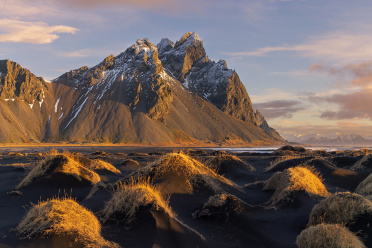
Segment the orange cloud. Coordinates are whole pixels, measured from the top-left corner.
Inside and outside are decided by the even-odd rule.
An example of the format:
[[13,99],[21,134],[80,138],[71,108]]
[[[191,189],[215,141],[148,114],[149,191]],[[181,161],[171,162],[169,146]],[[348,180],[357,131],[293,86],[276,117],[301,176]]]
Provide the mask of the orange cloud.
[[56,0],[62,3],[71,5],[76,6],[86,7],[99,6],[110,4],[134,5],[139,6],[153,6],[167,4],[174,4],[175,1],[169,0],[108,0],[104,1],[100,0]]
[[60,25],[54,26],[48,26],[48,24],[41,22],[26,22],[15,20],[6,19],[2,19],[0,22],[0,35],[0,42],[9,42],[41,44],[45,44],[50,43],[59,38],[58,33],[67,33],[74,34],[78,29],[72,27]]
[[329,96],[325,96],[321,97],[313,96],[308,97],[309,102],[318,103],[321,101],[338,104],[340,106],[340,110],[326,110],[321,113],[320,117],[324,119],[334,120],[355,119],[355,118],[370,119],[372,120],[372,110],[371,106],[372,102],[372,89],[368,88],[364,88],[359,91],[346,94],[336,94]]
[[266,119],[270,119],[282,117],[287,118],[292,118],[293,114],[294,113],[305,109],[305,106],[302,105],[302,102],[295,100],[277,100],[273,101],[270,101],[261,103],[257,103],[253,106],[260,111],[265,117]]
[[252,51],[244,51],[232,53],[232,52],[223,53],[232,57],[251,56],[264,56],[270,53],[277,52],[294,52],[298,53],[304,57],[312,58],[318,60],[329,61],[340,64],[348,64],[353,62],[370,60],[372,57],[372,35],[366,34],[357,34],[337,32],[329,34],[313,37],[303,44],[299,44],[291,45],[287,44],[276,46],[263,47]]
[[[339,68],[326,66],[319,64],[314,64],[309,67],[309,71],[324,72],[329,74],[340,78],[340,80],[344,80],[348,83],[359,86],[363,86],[368,85],[372,83],[372,61],[366,61],[368,62],[349,64]],[[353,79],[348,82],[345,78],[349,77]]]

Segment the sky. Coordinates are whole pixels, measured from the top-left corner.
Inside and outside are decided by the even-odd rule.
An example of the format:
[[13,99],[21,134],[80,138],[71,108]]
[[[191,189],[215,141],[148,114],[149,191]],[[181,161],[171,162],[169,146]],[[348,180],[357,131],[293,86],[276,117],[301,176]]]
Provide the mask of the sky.
[[165,0],[0,0],[0,59],[8,59],[17,62],[38,76],[51,80],[70,70],[85,66],[94,66],[111,54],[117,55],[133,44],[139,38],[147,38],[156,45],[162,38],[169,38],[175,42],[181,38],[184,33],[196,31],[204,43],[205,50],[210,58],[216,61],[220,59],[226,60],[228,67],[235,70],[244,84],[255,108],[260,110],[267,120],[285,139],[292,140],[296,137],[314,134],[331,137],[335,137],[336,133],[357,134],[372,138],[372,14],[372,1],[365,0]]

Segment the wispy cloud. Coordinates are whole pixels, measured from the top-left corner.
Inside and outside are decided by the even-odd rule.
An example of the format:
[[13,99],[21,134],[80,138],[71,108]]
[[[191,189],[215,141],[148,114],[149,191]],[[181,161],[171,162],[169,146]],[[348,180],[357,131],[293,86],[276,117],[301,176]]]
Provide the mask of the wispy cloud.
[[56,13],[55,8],[52,7],[49,1],[43,1],[35,0],[31,1],[19,0],[9,0],[5,1],[0,1],[0,15],[3,17],[9,17],[14,18],[35,16],[39,16],[43,14],[54,14]]
[[317,96],[310,96],[307,98],[310,103],[315,104],[320,104],[324,103],[331,104],[339,108],[326,109],[320,111],[320,118],[324,119],[333,120],[359,119],[368,119],[372,120],[372,108],[370,107],[372,102],[372,89],[367,87],[357,91],[340,94],[341,93],[327,95]]
[[72,0],[56,0],[58,1],[67,4],[75,6],[85,7],[100,6],[106,6],[111,4],[116,5],[127,5],[144,6],[151,6],[169,4],[174,4],[174,1],[170,0],[108,0],[104,1],[98,0],[78,0],[80,1]]
[[[338,78],[338,80],[346,80],[347,83],[354,85],[360,86],[364,86],[372,84],[372,61],[366,61],[368,62],[350,64],[340,67],[333,67],[320,64],[314,64],[309,67],[309,72],[321,72],[329,74]],[[351,80],[347,81],[350,76]]]
[[11,42],[22,43],[45,44],[50,43],[60,37],[56,34],[65,33],[74,34],[78,29],[72,27],[60,25],[54,26],[48,26],[48,24],[41,22],[26,22],[15,20],[6,19],[2,19],[0,22],[0,42]]
[[303,136],[315,134],[319,134],[321,136],[335,138],[336,133],[351,134],[361,134],[365,136],[372,136],[372,125],[368,123],[354,122],[349,122],[341,121],[336,123],[333,125],[328,125],[312,123],[305,123],[307,124],[299,123],[293,123],[293,125],[289,125],[283,122],[284,123],[277,125],[272,126],[286,139],[290,140],[299,135]]
[[208,0],[201,1],[193,0],[184,1],[180,0],[104,0],[106,1],[98,0],[53,0],[57,3],[62,5],[66,7],[78,9],[96,9],[100,8],[107,9],[114,7],[115,8],[127,8],[131,9],[144,10],[154,12],[160,12],[164,13],[168,15],[173,15],[176,13],[188,11],[199,12],[203,9],[205,5],[209,5],[214,4],[212,1]]
[[86,48],[88,49],[83,49],[71,51],[63,51],[53,50],[52,52],[58,56],[63,57],[70,58],[74,58],[93,57],[106,57],[110,55],[111,54],[116,55],[120,53],[120,51],[116,51],[105,49],[94,49]]
[[287,91],[281,89],[275,88],[270,88],[264,90],[258,94],[251,94],[250,97],[253,103],[260,103],[269,101],[273,101],[273,99],[278,100],[283,100],[294,99],[298,98],[298,95],[296,95]]
[[265,118],[270,119],[282,117],[283,118],[292,118],[293,114],[306,108],[302,103],[302,102],[295,100],[276,100],[274,101],[270,101],[262,103],[254,104],[255,108],[262,112],[265,117]]
[[274,52],[295,52],[300,53],[301,56],[338,64],[346,64],[350,63],[370,60],[372,56],[372,35],[366,34],[356,34],[337,32],[335,33],[314,37],[310,39],[302,44],[294,44],[296,45],[285,44],[280,46],[262,47],[252,51],[230,52],[224,52],[224,54],[234,57],[251,56],[265,56]]

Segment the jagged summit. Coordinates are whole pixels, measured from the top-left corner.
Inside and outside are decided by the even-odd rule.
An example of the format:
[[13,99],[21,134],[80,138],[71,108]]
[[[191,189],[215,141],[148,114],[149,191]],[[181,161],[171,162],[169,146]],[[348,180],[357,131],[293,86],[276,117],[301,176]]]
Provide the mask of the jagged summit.
[[[168,39],[163,39],[156,46],[147,39],[139,39],[131,46],[117,56],[111,55],[95,66],[89,68],[85,66],[65,73],[46,86],[33,75],[29,75],[34,81],[19,89],[25,89],[24,97],[34,98],[40,84],[44,89],[46,97],[42,108],[28,108],[24,114],[34,121],[40,117],[39,124],[34,128],[32,134],[28,131],[29,127],[22,124],[18,140],[89,142],[151,143],[156,142],[213,142],[235,144],[244,144],[248,143],[263,144],[282,142],[282,138],[271,134],[258,126],[249,97],[236,72],[228,68],[224,59],[217,62],[208,59],[202,42],[197,33],[187,33],[175,43]],[[14,129],[12,125],[22,118],[10,105],[5,105],[0,102],[0,107],[12,114],[18,120],[6,125]],[[5,92],[12,92],[12,84],[7,83],[1,90]],[[10,136],[3,128],[0,132],[0,141]],[[5,70],[0,66],[0,82],[10,76],[4,76]],[[23,81],[18,77],[14,76],[14,86]],[[4,115],[4,121],[10,118]],[[0,115],[0,125],[2,120]]]
[[189,90],[196,93],[200,96],[209,101],[224,112],[236,118],[256,125],[254,112],[251,101],[242,82],[240,81],[239,77],[235,71],[227,68],[227,63],[223,60],[216,62],[208,58],[203,46],[203,42],[196,32],[192,33],[187,33],[173,46],[171,41],[164,39],[158,44],[159,56],[165,69],[174,76]]
[[192,32],[188,32],[183,35],[180,40],[176,42],[175,46],[182,46],[180,45],[186,46],[186,47],[198,42],[201,42],[202,44],[202,41],[196,32],[196,31]]
[[174,48],[174,42],[167,38],[162,38],[160,42],[157,45],[158,52],[162,54],[167,51],[169,51],[169,50]]

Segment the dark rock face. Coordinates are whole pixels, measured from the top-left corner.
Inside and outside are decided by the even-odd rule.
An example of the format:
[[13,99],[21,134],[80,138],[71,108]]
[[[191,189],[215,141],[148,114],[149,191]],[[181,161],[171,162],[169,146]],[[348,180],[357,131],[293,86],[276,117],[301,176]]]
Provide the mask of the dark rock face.
[[43,141],[138,143],[175,142],[210,142],[227,143],[236,145],[249,143],[262,144],[282,142],[281,138],[273,135],[256,126],[256,120],[250,99],[237,74],[233,71],[228,69],[224,61],[214,62],[207,57],[202,42],[196,33],[187,33],[175,44],[168,39],[164,39],[156,46],[147,39],[140,39],[133,45],[117,56],[111,55],[92,68],[84,67],[67,72],[50,83],[46,82],[15,63],[8,61],[0,63],[0,81],[4,86],[0,90],[1,98],[17,97],[23,101],[15,101],[13,106],[11,101],[0,101],[0,142],[11,139],[14,133],[20,133],[17,142]]
[[175,45],[168,39],[163,39],[157,46],[159,50],[159,56],[165,68],[182,83],[185,88],[192,92],[196,93],[200,96],[209,101],[224,112],[238,119],[254,124],[256,124],[254,112],[251,101],[244,86],[236,72],[227,68],[226,62],[221,60],[217,63],[209,59],[205,52],[202,42],[196,32],[192,33],[186,33]]
[[45,97],[45,83],[43,79],[37,77],[28,70],[22,67],[16,63],[9,60],[0,60],[0,97],[8,100],[13,99],[17,97],[22,100],[29,104],[34,104],[35,101],[42,102]]
[[260,110],[256,110],[255,116],[257,124],[258,128],[259,127],[273,137],[280,139],[282,139],[282,138],[278,132],[274,129],[269,126],[265,119],[259,111]]

